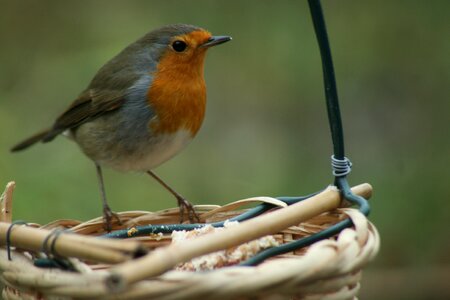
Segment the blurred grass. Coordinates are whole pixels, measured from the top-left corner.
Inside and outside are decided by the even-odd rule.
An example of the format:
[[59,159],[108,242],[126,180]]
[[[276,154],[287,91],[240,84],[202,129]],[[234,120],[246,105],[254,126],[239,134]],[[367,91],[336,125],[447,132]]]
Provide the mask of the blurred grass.
[[[156,171],[182,194],[195,203],[223,203],[253,195],[298,195],[316,191],[331,182],[329,159],[331,148],[323,97],[320,60],[306,1],[105,1],[2,1],[0,13],[0,150],[0,185],[12,179],[17,181],[14,206],[14,218],[43,223],[60,218],[88,219],[100,215],[100,203],[94,167],[70,141],[60,138],[47,145],[39,145],[23,153],[12,155],[7,151],[14,143],[48,125],[88,83],[98,68],[125,46],[152,29],[167,23],[190,23],[205,27],[216,34],[230,34],[234,39],[231,43],[214,49],[207,55],[206,72],[209,100],[206,119],[200,134],[184,152]],[[375,186],[371,218],[380,231],[383,240],[380,255],[367,271],[396,267],[418,268],[450,264],[450,236],[448,232],[450,215],[449,188],[450,143],[449,132],[450,28],[448,24],[449,1],[388,1],[323,1],[334,58],[345,131],[347,155],[354,162],[354,170],[349,179],[354,185],[367,180]],[[117,211],[138,209],[155,210],[175,206],[174,199],[146,175],[106,172],[106,186],[111,206]]]

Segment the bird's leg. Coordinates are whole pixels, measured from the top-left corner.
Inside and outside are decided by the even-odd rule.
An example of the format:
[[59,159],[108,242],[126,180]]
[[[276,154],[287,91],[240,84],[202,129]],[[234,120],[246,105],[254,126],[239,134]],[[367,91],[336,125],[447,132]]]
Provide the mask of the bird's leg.
[[184,220],[184,210],[186,210],[187,211],[189,220],[191,223],[200,222],[200,219],[195,210],[192,204],[168,185],[158,176],[152,171],[150,171],[150,170],[146,172],[157,181],[177,199],[177,201],[180,211],[180,222],[181,224]]
[[109,233],[112,229],[112,219],[115,218],[120,225],[121,221],[118,215],[111,210],[108,204],[105,191],[102,170],[100,165],[96,163],[96,167],[97,175],[99,183],[100,190],[102,201],[103,208],[104,228]]

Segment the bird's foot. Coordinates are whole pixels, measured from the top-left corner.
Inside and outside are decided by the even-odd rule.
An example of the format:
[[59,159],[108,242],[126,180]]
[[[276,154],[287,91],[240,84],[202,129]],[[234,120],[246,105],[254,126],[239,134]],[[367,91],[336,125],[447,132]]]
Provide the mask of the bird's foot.
[[180,223],[183,223],[185,211],[187,211],[188,217],[189,220],[191,224],[194,223],[199,223],[200,219],[193,206],[191,203],[181,196],[176,196],[177,200],[180,211]]
[[109,206],[104,206],[103,211],[103,224],[105,231],[110,232],[111,232],[112,228],[113,219],[115,219],[115,222],[120,225],[122,224],[122,223],[118,214],[112,211]]

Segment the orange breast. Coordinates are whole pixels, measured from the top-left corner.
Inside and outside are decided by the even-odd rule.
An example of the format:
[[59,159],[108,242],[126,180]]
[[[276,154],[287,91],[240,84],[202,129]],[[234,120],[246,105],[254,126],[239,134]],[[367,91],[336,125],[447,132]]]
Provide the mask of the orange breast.
[[149,103],[157,116],[151,121],[149,125],[154,132],[161,133],[173,133],[179,130],[184,129],[190,131],[193,136],[198,132],[204,118],[206,101],[206,90],[203,71],[204,52],[196,54],[189,59],[185,58],[181,59],[174,53],[169,53],[161,58],[157,70],[153,75],[153,81],[147,95]]

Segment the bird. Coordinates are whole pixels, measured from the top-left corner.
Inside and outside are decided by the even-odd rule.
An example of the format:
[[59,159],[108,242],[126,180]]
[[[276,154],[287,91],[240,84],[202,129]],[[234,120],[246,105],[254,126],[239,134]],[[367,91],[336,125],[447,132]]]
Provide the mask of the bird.
[[63,135],[74,141],[85,155],[94,162],[96,170],[103,210],[104,230],[111,231],[113,218],[120,224],[120,217],[110,209],[106,196],[102,168],[106,167],[125,172],[146,172],[176,197],[180,212],[180,222],[186,209],[191,222],[198,218],[191,203],[173,189],[152,170],[175,156],[188,145],[198,132],[203,122],[206,106],[206,88],[204,76],[204,63],[206,52],[212,47],[232,40],[231,36],[213,36],[209,31],[197,26],[185,24],[169,24],[153,30],[129,45],[100,68],[86,88],[50,126],[11,148],[12,153],[23,150],[38,142],[47,143],[59,135]]

